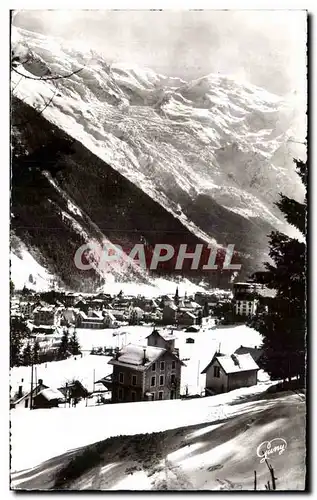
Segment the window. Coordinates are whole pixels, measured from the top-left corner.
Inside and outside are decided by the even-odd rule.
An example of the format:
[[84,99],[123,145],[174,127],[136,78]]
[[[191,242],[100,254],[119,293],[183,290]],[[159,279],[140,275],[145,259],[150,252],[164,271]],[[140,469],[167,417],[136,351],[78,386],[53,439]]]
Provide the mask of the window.
[[164,375],[160,375],[159,381],[159,385],[162,386],[164,385]]
[[165,370],[165,362],[163,361],[161,362],[160,363],[160,370],[163,371]]
[[123,372],[119,372],[119,383],[123,383],[124,381],[124,373]]
[[132,385],[135,385],[133,386],[137,385],[137,376],[136,375],[132,375]]
[[136,401],[136,393],[137,392],[133,391],[131,393],[131,399],[132,401]]
[[123,390],[121,387],[118,391],[118,400],[123,400],[123,393],[124,395]]
[[163,400],[163,393],[161,390],[159,393],[159,397],[158,398],[159,400]]
[[153,363],[152,367],[152,371],[155,371],[156,369],[156,363]]
[[170,399],[174,399],[175,397],[175,392],[172,390],[170,393]]
[[153,376],[151,378],[151,387],[155,386],[156,384],[156,378],[157,377]]
[[214,377],[219,378],[220,376],[220,367],[218,366],[214,366]]
[[175,374],[172,374],[171,377],[171,382],[173,385],[176,381],[176,377]]
[[176,368],[176,361],[173,361],[172,364],[172,370],[175,370]]

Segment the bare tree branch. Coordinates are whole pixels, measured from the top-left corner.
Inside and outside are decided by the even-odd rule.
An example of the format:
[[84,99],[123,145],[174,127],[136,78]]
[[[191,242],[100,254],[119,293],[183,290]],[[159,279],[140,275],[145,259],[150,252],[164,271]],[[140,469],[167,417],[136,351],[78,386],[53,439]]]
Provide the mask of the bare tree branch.
[[16,70],[16,68],[12,67],[12,71],[13,71],[22,77],[33,80],[39,81],[54,80],[58,80],[68,78],[78,73],[84,69],[85,67],[84,65],[83,67],[70,73],[70,74],[65,75],[61,75],[42,77],[36,77],[23,74]]

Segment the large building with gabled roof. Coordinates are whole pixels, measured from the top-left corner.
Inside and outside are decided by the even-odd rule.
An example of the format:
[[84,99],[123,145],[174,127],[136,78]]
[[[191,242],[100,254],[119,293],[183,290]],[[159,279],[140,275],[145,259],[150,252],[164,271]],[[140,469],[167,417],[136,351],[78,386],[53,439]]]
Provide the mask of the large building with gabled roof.
[[102,380],[103,384],[112,391],[112,403],[140,401],[151,401],[171,399],[176,399],[180,397],[181,366],[184,364],[175,353],[170,350],[159,347],[128,344],[121,349],[108,363],[113,366],[113,371],[112,375]]

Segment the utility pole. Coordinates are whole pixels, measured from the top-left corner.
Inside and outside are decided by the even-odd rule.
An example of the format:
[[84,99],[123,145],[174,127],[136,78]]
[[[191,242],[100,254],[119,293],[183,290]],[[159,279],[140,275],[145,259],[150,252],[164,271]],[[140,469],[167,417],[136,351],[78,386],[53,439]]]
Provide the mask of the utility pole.
[[30,401],[30,410],[32,410],[33,400],[33,361],[31,361],[31,384]]

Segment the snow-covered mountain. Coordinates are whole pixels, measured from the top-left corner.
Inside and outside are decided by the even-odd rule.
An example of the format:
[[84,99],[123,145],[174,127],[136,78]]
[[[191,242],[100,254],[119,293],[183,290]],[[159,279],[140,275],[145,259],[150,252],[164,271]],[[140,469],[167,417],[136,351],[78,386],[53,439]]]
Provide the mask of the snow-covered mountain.
[[[292,158],[296,153],[292,139],[296,134],[297,111],[292,103],[245,82],[239,82],[228,76],[212,74],[191,82],[158,74],[149,69],[142,69],[123,64],[109,64],[99,54],[63,41],[20,29],[13,29],[13,49],[23,62],[12,75],[13,94],[20,104],[12,107],[16,117],[26,103],[41,112],[39,119],[45,119],[84,147],[119,175],[119,179],[126,179],[153,201],[178,224],[198,240],[219,245],[235,244],[238,251],[251,262],[248,271],[261,263],[267,254],[267,234],[274,228],[289,232],[282,215],[274,205],[281,191],[300,200],[304,190],[294,170]],[[67,209],[61,211],[60,217],[68,218],[68,223],[87,240],[92,237],[88,227],[94,227],[94,238],[111,238],[108,228],[103,226],[86,204],[84,210],[82,204],[87,184],[83,185],[78,170],[78,179],[74,171],[72,181],[78,185],[70,190],[62,177],[46,178],[64,201]],[[13,132],[28,152],[33,152],[36,145],[28,145],[21,117],[13,123]],[[86,165],[85,180],[98,191],[101,183],[108,181],[95,172],[89,176],[90,165]],[[136,224],[135,229],[142,234],[156,228],[148,212],[147,228]],[[45,80],[48,75],[67,75],[74,72],[69,78]],[[129,216],[129,204],[126,200],[120,209]],[[115,210],[112,216],[114,228],[119,214]],[[139,213],[146,210],[140,199]],[[31,122],[27,117],[28,128]]]

